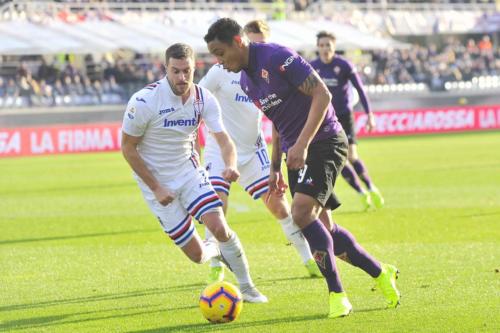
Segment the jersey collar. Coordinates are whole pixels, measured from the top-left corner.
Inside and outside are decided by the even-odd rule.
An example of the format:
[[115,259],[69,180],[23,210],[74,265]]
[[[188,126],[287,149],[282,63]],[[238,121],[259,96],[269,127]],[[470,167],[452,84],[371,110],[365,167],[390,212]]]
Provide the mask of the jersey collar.
[[256,65],[257,67],[257,52],[258,44],[254,43],[249,43],[249,57],[248,64],[247,73],[252,74],[256,72],[257,70]]

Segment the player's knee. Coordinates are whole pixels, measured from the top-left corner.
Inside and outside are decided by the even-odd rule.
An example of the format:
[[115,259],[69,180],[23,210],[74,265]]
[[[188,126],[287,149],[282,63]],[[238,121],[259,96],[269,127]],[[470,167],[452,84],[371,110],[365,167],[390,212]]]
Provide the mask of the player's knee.
[[209,222],[205,222],[205,224],[216,239],[221,242],[224,242],[228,240],[230,236],[231,231],[223,219],[223,217],[215,217],[209,220]]
[[321,213],[319,217],[319,218],[324,225],[328,230],[334,230],[335,226],[334,228],[335,223],[334,223],[332,218],[331,217],[331,211],[326,209],[324,209]]
[[225,242],[228,240],[229,240],[230,235],[230,231],[227,227],[226,229],[221,223],[221,225],[217,225],[211,231],[214,236],[217,240],[221,242]]
[[310,221],[314,220],[314,219],[311,213],[311,209],[307,206],[298,204],[294,204],[291,209],[292,217],[295,223],[301,228],[308,224]]
[[202,216],[201,220],[210,231],[217,240],[223,242],[228,240],[230,235],[230,230],[225,219],[224,215],[221,210],[217,210],[206,213]]

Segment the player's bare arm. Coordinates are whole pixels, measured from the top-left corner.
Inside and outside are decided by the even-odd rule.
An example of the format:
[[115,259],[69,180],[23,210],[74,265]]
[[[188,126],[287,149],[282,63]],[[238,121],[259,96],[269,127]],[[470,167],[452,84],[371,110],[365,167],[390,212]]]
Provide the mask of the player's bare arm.
[[376,128],[376,123],[374,115],[371,111],[370,113],[367,114],[366,129],[369,132]]
[[236,181],[239,177],[239,173],[236,166],[237,164],[237,158],[235,145],[229,136],[225,131],[220,131],[222,132],[212,133],[212,134],[216,140],[221,150],[222,155],[226,168],[223,172],[222,175],[226,180],[232,182]]
[[356,90],[358,94],[364,109],[367,115],[367,118],[365,126],[367,131],[370,132],[376,127],[375,117],[369,106],[368,98],[364,89],[361,81],[359,77],[355,73],[351,73],[349,79],[353,86]]
[[158,202],[163,205],[167,205],[174,200],[175,194],[162,186],[160,184],[147,167],[144,161],[139,154],[137,150],[137,146],[141,141],[143,137],[137,137],[122,133],[122,139],[121,148],[123,156],[134,171],[153,192]]
[[310,143],[317,132],[325,116],[329,104],[331,100],[331,95],[326,86],[316,72],[312,72],[300,86],[299,90],[304,94],[312,97],[312,100],[309,114],[306,122],[295,144],[289,149],[287,157],[287,166],[291,169],[300,169],[304,167],[307,154],[307,149]]
[[281,170],[282,152],[279,134],[273,125],[272,134],[272,145],[271,166],[270,171],[269,182],[270,192],[275,194],[280,195],[284,194],[288,186],[284,180]]
[[276,126],[272,126],[272,144],[271,165],[271,172],[277,171],[276,172],[281,170],[282,152],[280,142],[279,134],[275,127]]

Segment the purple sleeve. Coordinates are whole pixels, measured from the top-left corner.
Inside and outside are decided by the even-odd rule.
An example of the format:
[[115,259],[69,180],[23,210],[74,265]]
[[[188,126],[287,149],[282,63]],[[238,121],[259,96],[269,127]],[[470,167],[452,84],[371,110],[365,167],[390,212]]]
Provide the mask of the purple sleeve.
[[357,72],[351,69],[351,72],[349,76],[349,79],[353,85],[353,86],[357,91],[364,110],[367,114],[371,112],[371,111],[367,95],[366,94],[365,90]]
[[309,63],[298,54],[296,52],[286,48],[279,48],[272,56],[270,62],[271,62],[271,66],[279,75],[283,77],[290,83],[294,86],[298,88],[314,70]]

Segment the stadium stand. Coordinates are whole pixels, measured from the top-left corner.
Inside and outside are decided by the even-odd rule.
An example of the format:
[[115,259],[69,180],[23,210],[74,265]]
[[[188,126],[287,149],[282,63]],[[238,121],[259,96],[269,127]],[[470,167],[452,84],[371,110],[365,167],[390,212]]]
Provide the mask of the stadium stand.
[[[361,1],[349,4],[337,1],[306,1],[284,2],[281,8],[270,2],[168,1],[127,2],[121,1],[3,1],[0,12],[0,108],[45,106],[122,104],[131,93],[147,83],[157,80],[164,75],[162,50],[176,39],[195,45],[198,51],[197,76],[201,77],[214,61],[207,54],[202,37],[209,23],[219,17],[231,14],[243,23],[251,19],[259,18],[271,20],[272,40],[297,48],[308,58],[314,58],[315,32],[324,29],[336,32],[338,39],[338,48],[347,53],[356,65],[370,94],[488,89],[498,89],[500,85],[500,51],[498,47],[500,20],[493,1],[445,2]],[[448,21],[444,28],[429,30],[435,18]],[[285,12],[288,19],[275,15],[277,10]],[[453,35],[436,34],[436,32],[454,32]],[[460,27],[454,23],[454,19],[463,23]]]

